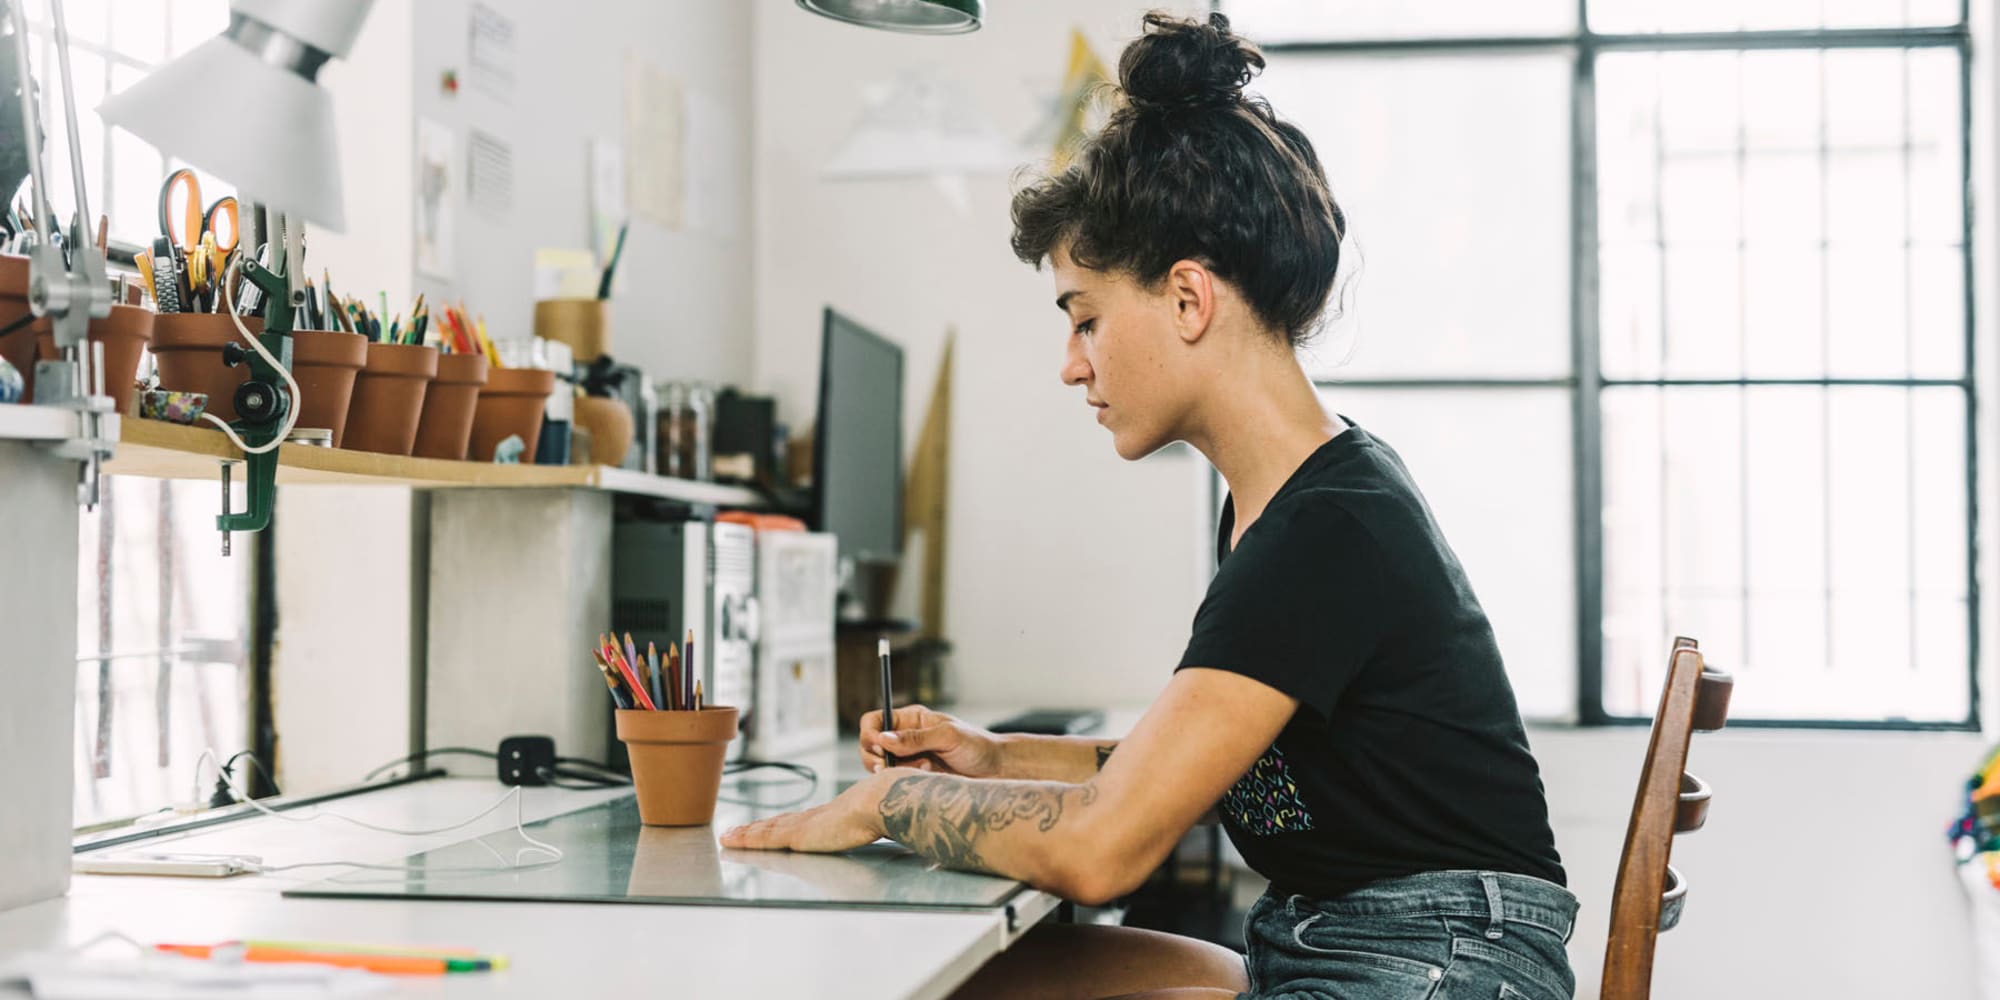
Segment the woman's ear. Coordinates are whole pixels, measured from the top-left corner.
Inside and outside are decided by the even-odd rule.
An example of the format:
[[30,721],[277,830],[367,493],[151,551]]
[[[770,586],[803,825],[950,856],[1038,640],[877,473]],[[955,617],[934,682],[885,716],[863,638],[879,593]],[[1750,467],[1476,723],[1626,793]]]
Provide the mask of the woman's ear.
[[1185,343],[1194,344],[1206,333],[1215,315],[1217,290],[1214,276],[1206,266],[1194,260],[1184,259],[1172,264],[1165,278],[1165,291],[1173,308],[1180,337]]

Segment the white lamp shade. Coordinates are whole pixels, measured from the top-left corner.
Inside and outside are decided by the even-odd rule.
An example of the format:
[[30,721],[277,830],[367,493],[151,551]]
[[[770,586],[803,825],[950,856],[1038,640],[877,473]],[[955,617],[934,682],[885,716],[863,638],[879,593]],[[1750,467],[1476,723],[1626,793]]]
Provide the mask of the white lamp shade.
[[334,232],[345,232],[336,129],[330,96],[323,88],[283,68],[262,61],[227,37],[218,36],[160,67],[100,106],[99,113],[106,124],[124,128],[169,156],[178,158],[235,185],[239,197]]

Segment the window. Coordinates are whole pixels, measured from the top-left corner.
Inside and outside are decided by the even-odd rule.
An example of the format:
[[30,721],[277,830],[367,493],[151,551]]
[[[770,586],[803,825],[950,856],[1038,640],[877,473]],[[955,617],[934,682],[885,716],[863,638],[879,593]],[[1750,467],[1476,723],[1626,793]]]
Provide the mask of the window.
[[[200,758],[206,749],[225,756],[248,746],[250,681],[248,652],[252,552],[221,558],[213,520],[220,502],[213,484],[107,477],[99,507],[81,517],[74,818],[80,827],[137,816],[190,798],[199,764],[203,777],[214,774]],[[228,21],[224,0],[65,0],[63,10],[70,37],[71,72],[89,208],[108,217],[112,239],[139,245],[157,234],[157,190],[170,165],[155,149],[121,131],[108,136],[95,111],[107,96],[129,86],[154,65],[217,33]],[[73,210],[68,139],[48,0],[30,0],[26,8],[33,71],[40,87],[50,199],[64,224]],[[203,175],[204,191],[211,199],[227,190]]]
[[1960,0],[1590,0],[1466,6],[1464,18],[1398,4],[1237,0],[1226,5],[1238,30],[1264,43],[1271,64],[1256,88],[1312,136],[1352,225],[1364,267],[1347,312],[1306,360],[1331,401],[1402,451],[1486,603],[1527,716],[1596,722],[1646,718],[1656,703],[1672,635],[1689,634],[1742,678],[1731,721],[1969,729],[1975,721],[1977,483],[1969,240],[1968,33]]

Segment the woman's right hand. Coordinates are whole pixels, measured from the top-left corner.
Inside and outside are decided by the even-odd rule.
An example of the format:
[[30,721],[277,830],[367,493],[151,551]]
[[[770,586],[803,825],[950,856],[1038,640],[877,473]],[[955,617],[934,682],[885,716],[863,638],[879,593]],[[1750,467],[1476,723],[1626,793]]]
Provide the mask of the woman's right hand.
[[895,708],[892,732],[882,732],[882,712],[872,710],[860,719],[860,747],[864,768],[872,774],[885,765],[883,753],[893,756],[900,765],[969,777],[989,778],[1000,776],[1000,738],[987,731],[919,705]]

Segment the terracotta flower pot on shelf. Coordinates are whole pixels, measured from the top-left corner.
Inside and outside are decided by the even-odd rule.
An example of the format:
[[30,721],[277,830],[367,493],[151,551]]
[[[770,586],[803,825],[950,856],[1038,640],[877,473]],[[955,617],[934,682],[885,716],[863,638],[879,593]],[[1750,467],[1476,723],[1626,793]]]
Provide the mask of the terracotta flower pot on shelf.
[[[114,303],[108,316],[90,321],[88,342],[102,343],[105,369],[104,384],[107,394],[113,399],[116,412],[123,414],[129,413],[135,390],[135,378],[146,347],[153,334],[155,315],[150,309]],[[45,318],[31,325],[36,332],[36,356],[38,360],[55,360],[60,357],[51,324]]]
[[340,448],[357,376],[366,364],[368,341],[359,334],[340,331],[301,330],[293,332],[293,375],[299,386],[299,399],[294,402],[300,412],[294,428],[317,428],[331,431],[331,446]]
[[413,454],[421,457],[460,460],[467,457],[479,394],[488,379],[489,367],[485,356],[474,353],[440,355],[437,375],[426,394],[419,422]]
[[[29,265],[27,256],[0,255],[0,330],[31,314],[27,296]],[[31,320],[8,333],[0,334],[0,356],[19,371],[25,383],[23,402],[33,401],[35,363],[37,351],[37,325],[44,325]]]
[[367,346],[367,360],[356,381],[340,447],[348,449],[409,456],[415,441],[418,421],[427,390],[438,369],[438,350],[427,346],[372,343]]
[[[232,368],[223,364],[222,349],[226,343],[237,342],[250,351],[229,315],[204,313],[161,313],[154,316],[152,349],[163,390],[205,393],[208,397],[206,411],[229,423],[238,419],[233,397],[237,388],[250,377],[250,365],[242,364]],[[263,317],[243,317],[243,322],[253,336],[262,333]]]
[[556,372],[544,369],[522,368],[497,368],[490,371],[487,382],[479,391],[473,422],[468,458],[474,461],[492,462],[498,444],[509,436],[519,436],[526,447],[519,460],[523,464],[533,464],[547,400],[556,387]]

